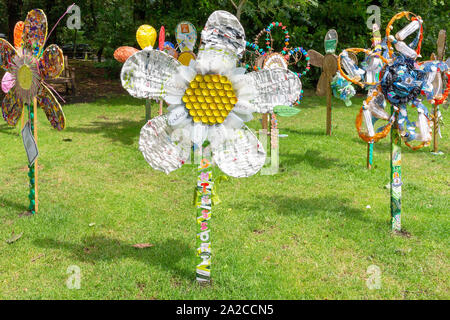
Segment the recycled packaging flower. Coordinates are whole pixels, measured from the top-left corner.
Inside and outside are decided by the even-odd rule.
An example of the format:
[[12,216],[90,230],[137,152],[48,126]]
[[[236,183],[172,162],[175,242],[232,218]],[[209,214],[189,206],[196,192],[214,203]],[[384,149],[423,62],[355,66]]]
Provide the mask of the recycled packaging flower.
[[[433,82],[438,72],[449,73],[449,66],[442,61],[432,61],[420,62],[416,61],[420,54],[423,31],[421,18],[409,12],[401,12],[393,17],[387,26],[386,34],[388,54],[385,59],[381,54],[382,49],[373,51],[357,48],[345,49],[339,56],[339,69],[342,63],[349,75],[340,70],[345,79],[361,86],[373,86],[357,117],[356,124],[359,136],[367,142],[375,142],[387,136],[396,119],[403,140],[407,146],[414,150],[429,145],[431,140],[430,115],[420,96],[424,96],[426,100],[434,101],[434,97],[438,95],[446,98],[448,94],[448,87],[443,90],[441,86],[435,86]],[[367,72],[359,68],[348,56],[348,52],[358,53],[363,51],[370,59],[369,65],[381,66],[373,69],[368,68]],[[393,23],[402,18],[406,18],[412,21],[394,36],[390,35]],[[418,111],[418,121],[411,121],[408,116],[407,105],[411,105]],[[378,118],[389,122],[375,131],[373,124]],[[394,111],[391,116],[383,109],[388,101],[393,107]],[[407,45],[404,40],[416,31],[417,33],[411,45]],[[360,130],[364,118],[366,131]],[[379,77],[374,76],[376,68],[380,71]],[[419,143],[412,146],[413,140]],[[417,128],[421,132],[416,132]]]
[[121,73],[122,85],[132,96],[143,98],[163,98],[169,105],[169,113],[150,120],[141,130],[139,145],[147,162],[155,169],[168,173],[181,167],[189,158],[192,142],[200,147],[206,139],[210,142],[214,161],[224,173],[236,177],[246,177],[258,173],[265,161],[266,154],[257,137],[243,124],[252,119],[252,112],[265,113],[272,112],[274,107],[280,105],[290,105],[295,102],[301,90],[301,83],[298,77],[289,70],[279,69],[269,69],[245,74],[246,70],[235,66],[245,51],[245,34],[243,28],[235,16],[225,11],[217,11],[211,14],[201,35],[201,44],[197,59],[185,67],[166,53],[148,48],[136,53],[125,62]]
[[10,43],[3,39],[0,39],[0,65],[6,72],[2,82],[2,89],[5,91],[6,95],[1,106],[3,117],[9,125],[15,126],[22,115],[24,104],[31,105],[35,96],[37,99],[37,103],[44,111],[51,124],[55,129],[62,130],[65,126],[65,117],[60,105],[46,85],[44,84],[45,80],[57,78],[64,69],[64,58],[62,50],[56,45],[51,45],[44,50],[44,46],[47,39],[47,20],[43,11],[39,9],[34,9],[28,13],[27,17],[23,25],[23,30],[22,34],[18,33],[18,39],[15,39],[18,45],[15,49]]

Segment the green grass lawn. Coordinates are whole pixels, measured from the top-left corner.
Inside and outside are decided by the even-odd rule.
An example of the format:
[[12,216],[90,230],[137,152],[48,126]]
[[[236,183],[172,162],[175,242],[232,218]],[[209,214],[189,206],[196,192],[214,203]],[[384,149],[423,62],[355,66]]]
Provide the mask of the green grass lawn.
[[[429,148],[413,152],[403,146],[403,227],[411,236],[393,235],[390,231],[389,191],[383,187],[390,181],[390,147],[388,138],[375,145],[374,170],[365,170],[366,146],[357,136],[354,121],[362,99],[355,99],[352,108],[334,100],[332,137],[325,135],[325,99],[307,96],[302,103],[302,112],[294,118],[279,118],[280,132],[290,136],[281,139],[279,174],[271,176],[258,174],[245,180],[232,178],[218,186],[222,203],[213,208],[212,233],[213,254],[212,287],[199,287],[195,281],[196,215],[192,202],[197,172],[195,165],[186,165],[169,175],[154,170],[148,166],[138,148],[139,132],[144,123],[144,102],[125,96],[91,103],[64,106],[68,126],[62,133],[52,130],[43,113],[39,111],[39,142],[40,158],[39,213],[31,217],[20,216],[28,207],[28,183],[26,157],[18,128],[10,128],[2,121],[0,129],[0,299],[413,299],[450,299],[449,262],[449,184],[448,163],[450,128],[444,128],[440,148],[446,155],[432,156]],[[73,264],[81,268],[81,290],[71,290],[66,287],[67,268]],[[366,271],[371,264],[381,268],[381,290],[369,290],[365,281],[371,276]],[[24,235],[14,244],[5,243],[13,231]],[[135,243],[152,243],[153,247],[145,249],[132,248]],[[259,128],[259,116],[248,125],[254,129]],[[450,118],[450,111],[444,111],[444,118]]]

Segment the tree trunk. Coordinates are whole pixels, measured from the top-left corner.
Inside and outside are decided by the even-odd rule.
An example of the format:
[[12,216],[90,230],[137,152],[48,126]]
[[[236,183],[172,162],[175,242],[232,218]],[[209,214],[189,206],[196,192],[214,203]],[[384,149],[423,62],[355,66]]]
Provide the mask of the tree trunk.
[[102,56],[104,48],[103,46],[98,50],[97,55],[98,62],[102,62]]
[[14,45],[14,32],[15,24],[22,19],[21,18],[20,16],[23,3],[23,0],[6,0],[6,4],[8,19],[8,35],[7,35],[10,43]]
[[246,0],[240,0],[238,5],[232,0],[231,1],[232,5],[235,7],[236,11],[236,16],[239,21],[240,21],[241,13],[242,13],[242,9],[246,2]]

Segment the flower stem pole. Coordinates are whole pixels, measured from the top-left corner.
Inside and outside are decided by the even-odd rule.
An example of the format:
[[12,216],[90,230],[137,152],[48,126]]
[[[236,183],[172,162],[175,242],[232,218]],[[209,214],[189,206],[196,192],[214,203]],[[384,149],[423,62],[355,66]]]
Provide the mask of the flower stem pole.
[[392,231],[401,231],[401,198],[402,194],[401,165],[401,139],[398,128],[398,120],[396,119],[392,128],[391,133],[391,186],[390,190],[391,204],[391,225]]
[[[36,159],[32,166],[29,165],[29,170],[28,175],[30,179],[30,183],[29,184],[30,188],[29,199],[30,200],[29,211],[33,214],[38,213],[38,159]],[[33,108],[27,103],[27,107],[29,115],[29,120],[36,144],[37,144],[37,115],[36,117],[37,111],[37,102],[35,97],[33,103]]]
[[163,113],[163,101],[161,98],[159,106],[159,115],[161,116]]
[[211,275],[211,228],[210,224],[211,218],[213,181],[212,180],[212,160],[211,156],[203,156],[198,169],[198,175],[196,191],[197,221],[197,250],[198,264],[196,268],[196,278],[199,283],[206,284],[210,282]]
[[331,77],[328,78],[328,79],[326,91],[327,110],[326,123],[326,134],[329,136],[331,136],[332,116],[331,98],[332,93],[331,84]]
[[435,103],[434,105],[434,109],[433,126],[433,152],[436,153],[438,152],[438,136],[437,138],[439,122],[438,119],[438,107]]
[[146,122],[150,120],[151,118],[151,100],[147,99],[146,101],[145,108],[145,116]]
[[271,135],[270,133],[271,141],[271,169],[276,169],[272,171],[272,174],[276,174],[278,170],[279,166],[279,154],[278,150],[279,146],[279,137],[278,122],[276,118],[275,114],[272,114],[271,125]]
[[373,142],[369,142],[367,147],[367,169],[372,169],[373,161]]

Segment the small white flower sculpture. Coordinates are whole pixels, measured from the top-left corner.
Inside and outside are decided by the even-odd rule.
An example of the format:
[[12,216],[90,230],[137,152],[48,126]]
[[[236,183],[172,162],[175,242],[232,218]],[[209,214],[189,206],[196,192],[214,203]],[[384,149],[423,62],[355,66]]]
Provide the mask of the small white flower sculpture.
[[245,74],[246,70],[235,66],[245,51],[245,31],[236,17],[225,11],[217,11],[211,14],[201,35],[201,44],[196,61],[191,61],[190,66],[184,66],[172,57],[163,52],[147,48],[131,56],[124,64],[121,75],[122,85],[134,97],[150,99],[163,98],[169,105],[168,114],[151,119],[142,129],[139,144],[145,158],[153,168],[168,173],[181,167],[190,157],[192,142],[200,147],[207,139],[210,143],[214,161],[224,173],[234,177],[248,177],[258,172],[264,164],[266,154],[259,141],[244,123],[252,119],[252,112],[265,113],[271,112],[276,105],[291,105],[295,102],[301,91],[301,83],[298,77],[289,70],[279,69],[269,69]]

